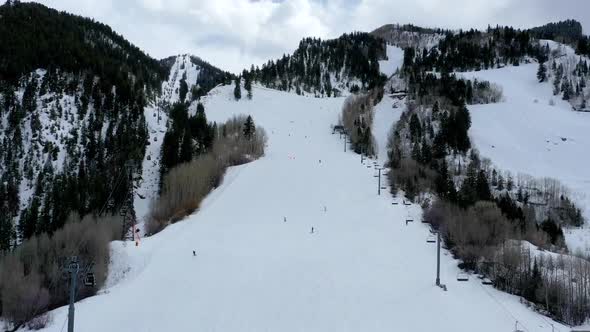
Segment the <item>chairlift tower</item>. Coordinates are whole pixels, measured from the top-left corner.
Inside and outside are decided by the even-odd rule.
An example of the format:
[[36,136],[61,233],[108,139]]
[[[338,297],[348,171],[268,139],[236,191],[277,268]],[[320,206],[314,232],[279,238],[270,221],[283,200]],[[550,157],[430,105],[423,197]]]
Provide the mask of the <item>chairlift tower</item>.
[[348,132],[344,131],[344,152],[348,151],[347,150],[347,142],[348,138],[347,133]]
[[436,281],[436,285],[440,287],[441,283],[440,285],[440,231],[438,231],[436,232],[437,240],[437,270]]
[[88,264],[82,268],[77,256],[73,256],[68,260],[70,261],[63,266],[63,271],[69,275],[70,282],[69,297],[68,324],[68,332],[74,332],[75,302],[78,278],[81,271],[84,276],[84,285],[91,287],[95,286],[95,277],[93,272],[91,272],[94,265],[94,263]]

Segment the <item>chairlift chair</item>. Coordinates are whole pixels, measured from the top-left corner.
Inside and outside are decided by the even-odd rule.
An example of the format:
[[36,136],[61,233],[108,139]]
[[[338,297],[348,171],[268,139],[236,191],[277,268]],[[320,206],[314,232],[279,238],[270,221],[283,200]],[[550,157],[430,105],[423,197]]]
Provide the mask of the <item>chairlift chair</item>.
[[436,243],[436,237],[432,235],[429,235],[427,238],[426,242],[429,243]]
[[482,284],[485,285],[493,285],[493,283],[491,279],[487,278],[483,278],[482,280]]
[[88,272],[85,277],[84,280],[84,282],[85,286],[92,287],[96,285],[95,277],[94,273],[90,272]]
[[457,274],[457,281],[459,281],[464,282],[469,280],[469,275],[465,273],[461,272]]

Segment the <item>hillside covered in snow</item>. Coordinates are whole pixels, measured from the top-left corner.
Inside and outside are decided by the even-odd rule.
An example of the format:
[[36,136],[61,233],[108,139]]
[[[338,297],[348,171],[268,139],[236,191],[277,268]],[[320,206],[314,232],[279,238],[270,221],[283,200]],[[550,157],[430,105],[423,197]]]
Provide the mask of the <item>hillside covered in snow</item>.
[[[10,2],[0,7],[0,167],[0,331],[62,331],[68,315],[69,274],[63,272],[74,255],[80,268],[76,290],[76,329],[82,331],[529,331],[567,331],[590,320],[590,175],[587,164],[590,42],[576,21],[564,21],[526,30],[497,26],[482,30],[447,30],[388,24],[369,33],[356,32],[329,40],[305,37],[292,54],[234,74],[215,67],[196,56],[186,54],[155,60],[103,24],[31,3]],[[440,278],[437,282],[437,236],[440,240]]]
[[[480,331],[511,330],[516,324],[531,331],[551,331],[551,323],[565,332],[565,327],[542,317],[521,304],[516,297],[507,295],[485,285],[473,274],[467,282],[457,281],[457,263],[448,252],[442,251],[441,280],[448,287],[446,292],[434,285],[436,266],[436,245],[426,242],[430,236],[429,227],[421,222],[420,206],[402,204],[401,199],[393,199],[384,189],[378,197],[375,165],[383,166],[370,158],[361,164],[358,154],[343,151],[343,140],[329,128],[338,118],[343,98],[317,99],[255,87],[253,100],[235,102],[231,87],[214,89],[204,102],[210,119],[220,122],[236,114],[249,113],[269,132],[269,144],[265,157],[259,161],[231,169],[220,187],[205,200],[197,213],[154,236],[144,239],[139,247],[112,243],[117,256],[112,266],[114,275],[120,268],[129,269],[127,277],[95,296],[77,304],[77,328],[86,331],[122,330],[183,330],[187,329],[256,331],[265,330],[300,331],[322,331],[336,329],[342,331],[388,331],[392,329],[427,331],[434,329],[468,331],[477,326]],[[53,312],[53,323],[44,331],[59,331],[68,311],[65,306]],[[389,112],[392,104],[385,99],[377,112]],[[430,319],[421,319],[426,311]],[[159,305],[154,301],[176,305]]]

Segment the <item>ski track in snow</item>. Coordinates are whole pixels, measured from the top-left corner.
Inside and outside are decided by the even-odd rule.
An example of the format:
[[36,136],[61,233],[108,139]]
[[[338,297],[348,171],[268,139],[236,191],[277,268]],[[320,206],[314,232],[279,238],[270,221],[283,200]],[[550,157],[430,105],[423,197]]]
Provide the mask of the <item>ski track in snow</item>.
[[[436,246],[425,243],[430,230],[422,223],[420,206],[391,205],[393,198],[387,193],[377,196],[373,169],[361,164],[358,155],[343,151],[343,143],[337,135],[332,135],[330,126],[336,123],[344,98],[315,99],[254,87],[254,100],[233,101],[233,86],[218,87],[205,101],[208,120],[221,122],[235,114],[252,114],[257,125],[264,127],[269,137],[266,155],[258,161],[230,169],[222,185],[208,196],[195,214],[142,241],[139,247],[113,242],[114,250],[122,257],[128,257],[128,264],[112,264],[110,284],[101,293],[76,304],[76,329],[80,331],[340,331],[476,331],[484,332],[513,331],[516,319],[526,331],[551,331],[550,321],[520,304],[518,298],[482,285],[473,275],[468,282],[456,282],[457,263],[445,250],[441,256],[441,280],[449,289],[446,293],[435,286]],[[376,133],[378,142],[385,142],[385,136],[400,110],[393,110],[387,97],[376,109]],[[59,332],[67,314],[67,306],[52,311],[54,322],[43,331]],[[564,326],[557,324],[558,331],[567,331]],[[406,226],[405,221],[409,217],[415,221]]]

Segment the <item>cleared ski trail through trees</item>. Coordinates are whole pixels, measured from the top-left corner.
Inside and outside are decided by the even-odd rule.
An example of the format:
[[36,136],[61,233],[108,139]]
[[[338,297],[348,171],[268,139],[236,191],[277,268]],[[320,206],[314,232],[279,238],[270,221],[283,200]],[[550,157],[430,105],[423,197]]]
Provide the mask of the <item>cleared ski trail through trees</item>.
[[[252,163],[230,169],[222,185],[205,200],[197,213],[154,236],[143,240],[140,246],[112,244],[118,255],[114,258],[112,275],[118,274],[120,281],[96,296],[76,304],[76,330],[85,332],[122,331],[363,331],[473,331],[484,332],[513,331],[516,319],[524,331],[551,331],[549,321],[520,304],[517,298],[484,286],[473,275],[468,282],[456,282],[457,264],[445,250],[441,258],[441,279],[448,287],[447,293],[435,286],[436,246],[425,242],[430,231],[421,221],[420,206],[392,205],[393,198],[385,191],[378,197],[374,169],[361,164],[359,155],[344,151],[343,141],[331,133],[330,125],[336,123],[344,99],[317,99],[258,88],[254,88],[254,100],[232,101],[233,86],[216,88],[205,102],[208,120],[220,122],[235,114],[252,114],[257,125],[265,128],[269,138],[266,156]],[[53,322],[45,331],[60,331],[67,313],[67,306],[53,311]],[[378,112],[400,112],[389,107],[377,107]],[[405,219],[415,220],[406,226]]]

